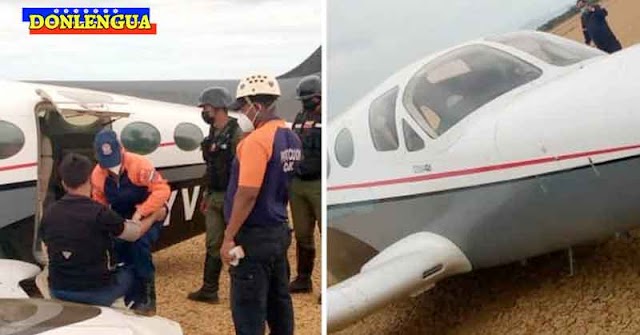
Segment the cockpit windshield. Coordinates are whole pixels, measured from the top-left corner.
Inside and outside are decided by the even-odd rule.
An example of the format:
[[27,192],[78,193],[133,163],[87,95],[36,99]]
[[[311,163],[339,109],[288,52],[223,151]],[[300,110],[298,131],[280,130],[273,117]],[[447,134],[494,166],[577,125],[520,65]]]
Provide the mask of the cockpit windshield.
[[552,65],[559,66],[568,66],[595,57],[607,54],[597,49],[586,46],[576,42],[532,32],[518,32],[487,39],[490,41],[507,45],[516,48]]
[[542,76],[542,71],[536,67],[507,53],[494,48],[482,45],[471,45],[454,50],[432,61],[419,70],[408,83],[403,100],[404,105],[412,116],[421,127],[434,138],[444,133],[472,112],[503,94],[534,80]]

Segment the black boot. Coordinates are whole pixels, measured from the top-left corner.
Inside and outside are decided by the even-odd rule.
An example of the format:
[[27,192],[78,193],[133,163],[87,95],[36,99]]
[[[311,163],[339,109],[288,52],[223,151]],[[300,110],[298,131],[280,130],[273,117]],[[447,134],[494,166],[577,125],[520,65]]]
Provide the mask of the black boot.
[[132,308],[135,314],[139,315],[148,316],[154,316],[156,313],[156,302],[155,281],[155,277],[151,278],[143,283],[144,297],[144,301],[135,302]]
[[219,284],[219,279],[222,267],[222,263],[221,259],[212,257],[207,254],[205,262],[203,277],[203,286],[198,290],[189,294],[188,299],[195,301],[205,302],[213,304],[219,304],[218,290]]
[[315,257],[315,249],[305,249],[297,246],[297,276],[295,280],[289,284],[289,289],[291,293],[307,293],[312,292],[312,286],[311,275],[313,270]]

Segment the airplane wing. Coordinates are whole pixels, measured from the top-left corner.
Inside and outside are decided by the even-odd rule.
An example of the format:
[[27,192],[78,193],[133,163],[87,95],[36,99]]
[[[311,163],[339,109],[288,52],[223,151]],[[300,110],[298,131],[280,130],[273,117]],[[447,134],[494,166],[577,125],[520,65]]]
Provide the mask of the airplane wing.
[[35,265],[21,261],[5,259],[0,259],[0,298],[27,298],[29,297],[25,291],[18,284],[23,280],[35,277],[40,272],[40,268]]
[[420,232],[408,236],[386,248],[363,266],[360,273],[338,284],[328,288],[328,309],[327,320],[329,332],[337,331],[395,300],[409,295],[415,296],[433,287],[437,281],[455,274],[471,271],[471,264],[459,248],[449,240],[439,235],[427,232]]
[[146,317],[126,314],[115,309],[53,300],[33,299],[6,299],[0,298],[0,334],[41,334],[45,335],[76,334],[108,335],[115,334],[146,335],[160,334],[177,335],[183,334],[181,327],[178,323],[158,316]]
[[[214,79],[210,80],[173,80],[151,81],[31,81],[47,84],[81,88],[114,93],[146,99],[162,101],[192,106],[196,105],[198,97],[205,88],[212,86],[221,86],[226,88],[231,92],[235,92],[239,80],[229,80]],[[293,121],[301,108],[300,102],[295,99],[295,92],[299,80],[308,75],[321,75],[321,47],[318,47],[308,58],[288,72],[277,77],[280,85],[282,94],[277,102],[278,114],[287,121]]]
[[183,333],[180,326],[177,322],[157,316],[151,317],[141,317],[111,308],[66,302],[54,300],[32,299],[19,286],[20,281],[34,277],[40,272],[40,268],[32,264],[16,260],[0,259],[0,334],[89,334],[101,335],[120,334],[143,335],[162,334],[179,335]]

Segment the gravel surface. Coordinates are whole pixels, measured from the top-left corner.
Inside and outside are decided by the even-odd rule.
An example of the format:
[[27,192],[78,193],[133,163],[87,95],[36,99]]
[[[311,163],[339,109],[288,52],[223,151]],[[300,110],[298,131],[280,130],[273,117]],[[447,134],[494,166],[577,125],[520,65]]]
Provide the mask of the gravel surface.
[[[229,277],[226,267],[222,272],[220,288],[221,305],[215,305],[193,302],[185,298],[189,293],[199,288],[202,282],[202,273],[205,249],[204,244],[204,234],[203,234],[153,254],[157,272],[157,299],[159,315],[176,321],[180,323],[186,335],[213,334],[234,334],[233,325],[229,303]],[[321,305],[317,304],[320,285],[320,257],[317,256],[313,279],[314,289],[313,294],[293,295],[296,329],[295,334],[319,334],[321,330]],[[293,270],[292,277],[295,273],[295,244],[293,244],[288,253]],[[320,243],[319,236],[315,236],[318,250],[320,250]]]
[[[399,302],[336,334],[555,334],[640,334],[640,231],[633,231],[630,239],[613,239],[597,246],[575,248],[575,276],[568,276],[567,252],[560,252],[531,259],[526,265],[514,264],[475,272],[450,278],[440,283],[433,289],[415,298]],[[602,2],[609,10],[609,23],[625,47],[640,42],[640,0],[611,0]],[[582,34],[578,18],[574,17],[555,28],[553,32],[582,42]]]

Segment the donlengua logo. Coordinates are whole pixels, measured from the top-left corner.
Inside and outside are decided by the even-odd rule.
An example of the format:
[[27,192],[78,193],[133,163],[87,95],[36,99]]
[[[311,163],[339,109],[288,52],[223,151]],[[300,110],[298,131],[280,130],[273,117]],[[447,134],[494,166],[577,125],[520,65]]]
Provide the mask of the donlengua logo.
[[150,8],[81,8],[54,7],[50,8],[23,8],[21,21],[29,23],[29,34],[156,34],[156,23],[150,23]]

